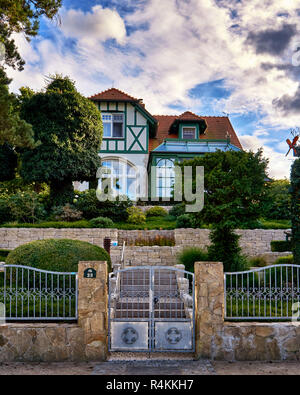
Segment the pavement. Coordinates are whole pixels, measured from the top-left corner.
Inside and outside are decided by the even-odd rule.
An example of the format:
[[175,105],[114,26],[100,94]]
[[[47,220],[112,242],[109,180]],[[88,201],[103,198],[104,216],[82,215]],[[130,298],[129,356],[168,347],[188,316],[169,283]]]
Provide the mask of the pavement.
[[114,360],[101,363],[97,362],[89,363],[90,362],[76,363],[67,362],[63,363],[24,363],[20,362],[14,363],[0,363],[0,375],[102,375],[111,375],[116,376],[129,375],[133,376],[142,375],[168,375],[172,376],[181,375],[300,375],[300,361],[272,362],[231,362],[200,360],[201,361],[186,360],[156,360],[152,359],[150,360],[126,361]]

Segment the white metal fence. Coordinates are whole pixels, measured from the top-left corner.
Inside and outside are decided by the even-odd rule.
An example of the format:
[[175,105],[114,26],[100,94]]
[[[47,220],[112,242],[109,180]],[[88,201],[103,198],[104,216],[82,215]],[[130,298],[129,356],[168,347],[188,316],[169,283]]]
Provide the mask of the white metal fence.
[[224,274],[225,304],[225,319],[230,320],[275,320],[296,319],[299,317],[300,301],[300,266],[289,264],[282,264],[280,265],[274,265],[252,270],[240,272],[229,272]]
[[72,273],[54,272],[42,270],[31,267],[16,265],[6,265],[0,264],[0,302],[5,308],[5,321],[36,321],[59,320],[77,320],[78,290],[78,282],[77,273]]

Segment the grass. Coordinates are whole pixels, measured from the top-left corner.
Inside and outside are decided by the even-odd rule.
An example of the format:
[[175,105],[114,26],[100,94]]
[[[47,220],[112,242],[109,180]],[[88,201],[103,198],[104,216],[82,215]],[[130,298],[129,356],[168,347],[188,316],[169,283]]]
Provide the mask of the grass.
[[[58,300],[55,296],[52,300],[48,295],[48,298],[30,295],[29,299],[26,295],[22,300],[21,297],[11,296],[7,297],[5,302],[6,308],[6,319],[26,318],[28,320],[35,318],[45,319],[54,318],[72,318],[76,316],[76,303],[75,296],[69,297],[65,297],[65,300],[61,295]],[[0,298],[0,303],[4,303],[3,297]],[[0,293],[3,289],[0,288]]]
[[257,317],[266,318],[270,317],[272,320],[281,319],[280,317],[292,317],[293,313],[292,308],[293,303],[298,303],[298,299],[290,300],[287,302],[286,300],[278,298],[277,301],[273,300],[268,300],[268,298],[259,300],[252,300],[252,297],[247,298],[243,299],[233,298],[227,297],[227,318],[234,317],[242,317],[243,321],[249,319],[252,317]]
[[263,229],[290,229],[291,227],[291,221],[287,220],[278,220],[264,219],[260,219],[261,227]]

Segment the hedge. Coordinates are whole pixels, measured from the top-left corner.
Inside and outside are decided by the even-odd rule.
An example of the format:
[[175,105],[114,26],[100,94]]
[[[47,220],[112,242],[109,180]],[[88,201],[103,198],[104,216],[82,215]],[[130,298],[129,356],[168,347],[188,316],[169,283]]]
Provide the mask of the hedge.
[[107,261],[109,272],[111,269],[111,259],[107,252],[102,248],[83,241],[64,239],[49,239],[47,240],[41,240],[22,245],[9,253],[6,260],[6,264],[15,265],[22,265],[50,271],[67,272],[78,272],[78,261]]
[[271,244],[271,251],[274,252],[285,252],[292,251],[292,246],[291,241],[272,241]]

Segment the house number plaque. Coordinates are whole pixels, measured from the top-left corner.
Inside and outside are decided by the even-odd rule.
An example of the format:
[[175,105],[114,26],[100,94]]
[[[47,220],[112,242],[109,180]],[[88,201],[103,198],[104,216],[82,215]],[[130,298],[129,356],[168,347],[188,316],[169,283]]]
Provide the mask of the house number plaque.
[[84,273],[84,278],[88,278],[92,279],[96,278],[96,270],[92,268],[89,268],[85,270]]

